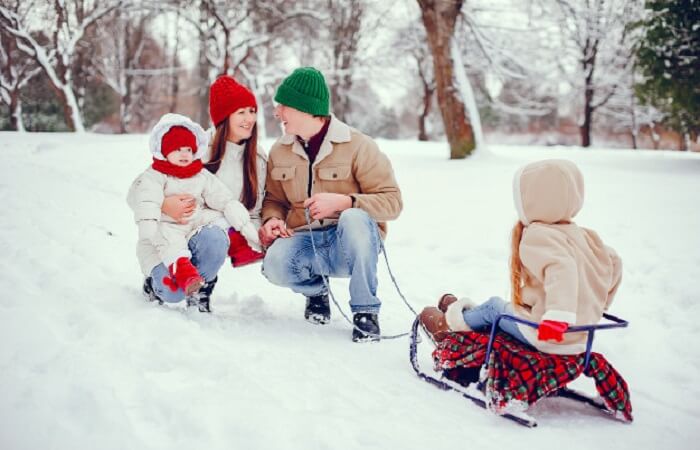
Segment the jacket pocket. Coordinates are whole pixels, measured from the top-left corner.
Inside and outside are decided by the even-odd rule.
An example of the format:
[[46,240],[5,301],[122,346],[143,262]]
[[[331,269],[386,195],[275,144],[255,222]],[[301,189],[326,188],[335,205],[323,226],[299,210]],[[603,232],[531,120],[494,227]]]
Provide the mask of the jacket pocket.
[[293,180],[295,176],[295,172],[296,167],[276,167],[272,169],[271,174],[272,179],[276,181],[286,181]]
[[301,175],[297,173],[295,165],[290,167],[277,167],[273,168],[270,174],[272,180],[280,182],[288,201],[293,202],[303,201],[304,197],[305,189],[303,185],[304,181],[301,179]]
[[318,173],[319,179],[326,181],[343,181],[347,180],[350,176],[351,172],[351,168],[348,164],[348,166],[343,166],[329,167],[319,168]]

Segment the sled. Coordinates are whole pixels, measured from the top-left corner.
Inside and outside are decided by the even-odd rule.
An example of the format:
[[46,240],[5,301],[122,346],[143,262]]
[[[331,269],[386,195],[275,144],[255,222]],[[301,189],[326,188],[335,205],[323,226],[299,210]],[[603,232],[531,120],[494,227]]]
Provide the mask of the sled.
[[[417,358],[417,347],[420,340],[418,332],[420,324],[418,318],[414,321],[411,332],[410,351],[411,364],[418,377],[440,389],[454,391],[481,407],[526,427],[537,427],[537,421],[526,412],[527,408],[544,397],[563,397],[587,404],[608,415],[627,423],[632,422],[631,407],[626,383],[602,355],[591,351],[596,331],[627,327],[629,322],[609,314],[602,315],[608,322],[592,325],[572,326],[566,332],[587,332],[586,350],[583,354],[569,356],[549,355],[538,352],[533,348],[519,342],[504,333],[498,333],[498,325],[501,320],[511,320],[536,328],[538,324],[503,313],[492,326],[489,334],[473,332],[451,333],[436,350],[462,340],[471,343],[466,348],[475,349],[472,355],[466,354],[458,363],[468,361],[442,371],[443,379],[437,379],[420,370]],[[504,381],[503,377],[496,379],[495,373],[511,372],[516,369],[503,365],[507,359],[496,360],[493,350],[497,347],[505,354],[512,353],[515,359],[527,359],[554,364],[563,364],[571,373],[563,375],[564,383],[548,383],[543,391],[539,385],[536,393],[530,392],[525,408],[498,408],[499,397],[493,395],[495,386]],[[601,386],[616,385],[605,396],[594,398],[569,388],[565,385],[582,374],[593,377],[599,392],[603,393]],[[458,345],[441,350],[448,353]],[[600,375],[610,376],[610,381],[606,378]]]

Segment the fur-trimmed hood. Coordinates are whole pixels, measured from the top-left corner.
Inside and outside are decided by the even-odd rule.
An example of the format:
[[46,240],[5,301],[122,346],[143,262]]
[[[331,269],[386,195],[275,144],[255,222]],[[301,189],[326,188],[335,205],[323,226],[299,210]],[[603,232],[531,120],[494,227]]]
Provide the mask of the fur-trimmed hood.
[[161,144],[163,136],[174,126],[181,126],[186,128],[194,134],[197,142],[197,147],[194,159],[201,159],[208,153],[209,137],[202,127],[187,117],[179,114],[168,113],[163,115],[153,128],[150,134],[149,147],[153,157],[159,160],[166,160],[161,151]]

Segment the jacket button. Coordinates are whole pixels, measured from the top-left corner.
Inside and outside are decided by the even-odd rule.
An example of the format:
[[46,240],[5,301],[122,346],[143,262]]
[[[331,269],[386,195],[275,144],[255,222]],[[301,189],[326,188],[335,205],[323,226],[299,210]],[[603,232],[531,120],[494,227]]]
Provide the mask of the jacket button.
[[283,174],[282,177],[283,179],[286,178],[286,174]]
[[335,173],[333,173],[332,177],[335,178],[337,178],[337,174]]

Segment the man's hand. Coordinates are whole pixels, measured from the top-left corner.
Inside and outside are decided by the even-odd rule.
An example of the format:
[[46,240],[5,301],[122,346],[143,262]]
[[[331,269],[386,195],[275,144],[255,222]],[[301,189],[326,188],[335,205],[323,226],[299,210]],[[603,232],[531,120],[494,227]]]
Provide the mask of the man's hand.
[[293,230],[287,229],[286,224],[283,220],[275,218],[270,218],[259,230],[259,236],[261,243],[264,247],[268,247],[279,237],[287,238],[293,236]]
[[304,207],[309,209],[310,215],[313,220],[318,220],[337,216],[343,211],[352,207],[352,199],[349,195],[332,193],[318,193],[313,195],[304,202]]
[[165,198],[161,206],[161,211],[165,214],[171,217],[181,224],[186,224],[195,210],[196,205],[194,197],[189,194],[182,194],[180,195],[172,195]]

